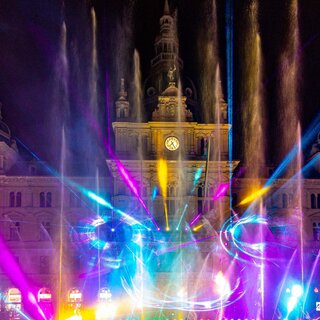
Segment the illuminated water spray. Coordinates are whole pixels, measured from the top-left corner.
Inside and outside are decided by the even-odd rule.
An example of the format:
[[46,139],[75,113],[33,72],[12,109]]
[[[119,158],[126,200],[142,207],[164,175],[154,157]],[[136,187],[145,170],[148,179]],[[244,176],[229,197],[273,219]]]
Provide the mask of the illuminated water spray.
[[133,119],[137,122],[142,122],[143,120],[142,104],[143,94],[141,87],[141,71],[139,54],[137,50],[135,48],[134,53],[134,80],[133,84],[134,88],[133,93],[134,102],[133,111]]
[[298,233],[299,233],[300,257],[301,280],[301,284],[303,287],[305,278],[304,272],[305,274],[304,267],[304,217],[302,203],[302,170],[301,172],[302,164],[302,160],[301,137],[301,130],[300,123],[298,123],[297,132],[297,140],[298,150],[296,166],[297,172],[296,179],[293,179],[295,186],[296,191],[295,208],[295,213],[294,218],[297,222],[299,227]]
[[[258,11],[258,2],[255,0],[249,2],[247,9],[248,17],[247,26],[244,31],[243,45],[241,51],[244,76],[241,95],[242,124],[243,140],[243,157],[246,168],[245,177],[250,179],[250,184],[246,186],[245,192],[247,197],[240,204],[249,203],[253,197],[262,196],[268,189],[261,189],[262,182],[260,180],[262,176],[262,169],[265,163],[265,152],[264,148],[265,142],[263,118],[264,102],[262,91],[262,65],[261,44],[259,32]],[[264,255],[264,247],[259,245],[255,254],[260,259],[259,270],[254,267],[247,268],[247,276],[255,280],[255,285],[250,285],[252,293],[246,297],[247,303],[249,307],[249,315],[258,319],[264,319],[265,308],[264,301],[265,268]],[[253,240],[260,244],[264,243],[263,225],[259,223],[257,233],[253,236]],[[263,220],[263,209],[260,201],[256,201],[250,207],[249,215],[255,212],[259,212]],[[251,294],[257,302],[257,304],[250,306],[249,297]]]
[[212,0],[205,3],[204,13],[205,31],[200,33],[198,37],[198,49],[200,64],[200,75],[201,103],[203,107],[203,117],[204,123],[209,123],[216,122],[215,115],[216,115],[215,110],[216,103],[215,98],[216,73],[216,69],[218,62],[218,37],[216,1]]
[[243,115],[242,122],[243,139],[244,161],[246,168],[246,177],[256,180],[251,185],[250,188],[256,188],[261,186],[257,179],[261,176],[261,168],[263,167],[265,158],[264,151],[264,137],[262,116],[263,110],[262,81],[262,69],[261,46],[258,22],[258,6],[257,1],[251,1],[248,10],[248,26],[245,32],[243,48],[243,60],[244,78],[241,96],[241,106]]
[[61,123],[67,123],[70,118],[69,89],[69,77],[70,73],[69,68],[69,63],[67,51],[67,29],[65,21],[63,21],[60,31],[58,52],[55,61],[54,66],[53,87],[52,91],[53,91],[51,110],[49,121],[52,134],[49,135],[49,143],[53,147],[48,150],[52,153],[51,157],[56,160],[56,165],[58,165],[60,160],[57,151],[60,147],[61,140],[60,131],[56,129],[61,127]]
[[[215,78],[215,100],[215,123],[219,125],[219,126],[225,123],[226,117],[224,108],[226,108],[226,104],[223,98],[222,86],[221,82],[220,69],[219,64],[217,64]],[[223,175],[220,165],[218,168],[216,183],[216,190],[214,195],[208,195],[211,197],[213,196],[213,200],[217,201],[216,209],[218,212],[219,220],[218,225],[221,226],[225,218],[225,213],[223,209],[223,202],[218,200],[223,197],[227,194],[228,186],[223,177]],[[222,153],[223,137],[221,134],[221,130],[217,130],[215,136],[209,138],[210,148],[208,152],[213,156],[213,160],[218,161],[225,160],[222,157]],[[210,149],[213,148],[214,154]]]
[[61,148],[61,155],[60,170],[61,174],[60,178],[61,182],[61,191],[60,189],[61,195],[60,211],[59,220],[59,271],[58,294],[58,320],[62,319],[62,315],[63,309],[62,311],[63,299],[63,294],[65,287],[65,280],[63,276],[65,271],[64,266],[65,261],[63,261],[64,257],[64,242],[65,238],[64,225],[64,200],[65,188],[64,184],[65,162],[65,154],[66,148],[65,133],[63,127],[62,132],[61,141],[62,139]]
[[[298,114],[299,99],[298,92],[299,70],[299,37],[298,14],[298,0],[290,0],[288,4],[288,22],[287,35],[285,40],[283,43],[283,47],[280,58],[279,87],[279,116],[278,114],[280,135],[278,152],[281,159],[288,153],[295,143],[296,130],[298,125]],[[288,178],[292,173],[296,171],[296,163],[293,163],[288,166],[286,174]]]
[[95,120],[98,120],[98,66],[97,43],[97,24],[95,11],[93,7],[92,6],[91,12],[92,34],[91,63],[90,78],[89,85],[90,109]]

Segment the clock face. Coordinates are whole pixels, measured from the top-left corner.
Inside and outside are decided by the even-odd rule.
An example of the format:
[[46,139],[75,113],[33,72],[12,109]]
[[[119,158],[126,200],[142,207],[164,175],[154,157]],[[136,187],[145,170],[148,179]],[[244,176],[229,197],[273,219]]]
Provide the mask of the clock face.
[[179,142],[178,138],[174,137],[170,136],[172,137],[168,137],[165,141],[165,146],[168,150],[173,151],[178,149],[179,147]]

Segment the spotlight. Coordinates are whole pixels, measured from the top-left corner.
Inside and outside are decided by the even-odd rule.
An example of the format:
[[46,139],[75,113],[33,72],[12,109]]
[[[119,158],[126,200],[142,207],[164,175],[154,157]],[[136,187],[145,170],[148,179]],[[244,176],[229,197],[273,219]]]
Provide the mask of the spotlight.
[[99,303],[96,307],[96,319],[99,320],[112,319],[115,317],[117,310],[118,306],[114,304],[109,304]]
[[291,296],[287,304],[287,311],[289,315],[292,312],[296,306],[298,301],[297,297],[293,296]]
[[316,287],[315,286],[314,291],[315,293],[319,293],[319,289]]
[[298,298],[301,297],[303,293],[303,289],[301,285],[293,285],[292,289],[291,290],[292,297],[293,296]]
[[291,288],[291,291],[287,288],[286,292],[288,293],[291,292],[291,295],[287,303],[287,315],[286,319],[288,319],[289,314],[295,309],[297,305],[299,300],[303,294],[303,290],[302,286],[298,284],[294,284]]

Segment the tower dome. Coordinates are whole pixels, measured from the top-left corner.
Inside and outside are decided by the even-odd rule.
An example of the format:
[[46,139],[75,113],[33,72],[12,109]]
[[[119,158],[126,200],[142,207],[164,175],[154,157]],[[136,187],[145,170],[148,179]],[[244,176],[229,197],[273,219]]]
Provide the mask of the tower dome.
[[6,142],[10,147],[11,141],[11,132],[8,126],[2,119],[3,119],[1,110],[2,106],[1,102],[0,105],[0,141]]
[[3,119],[1,111],[2,105],[0,102],[0,174],[4,174],[8,172],[9,169],[13,166],[17,159],[18,154],[18,150],[14,139],[12,139],[11,132],[8,126],[2,119]]

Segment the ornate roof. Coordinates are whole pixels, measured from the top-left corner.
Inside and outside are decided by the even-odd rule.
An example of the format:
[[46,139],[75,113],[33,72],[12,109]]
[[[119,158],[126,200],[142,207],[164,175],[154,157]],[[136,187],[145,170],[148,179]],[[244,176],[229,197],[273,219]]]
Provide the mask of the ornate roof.
[[0,141],[2,141],[6,142],[10,147],[12,143],[11,136],[11,132],[8,126],[2,119],[3,119],[1,111],[2,107],[2,105],[0,102]]
[[153,111],[152,116],[152,121],[178,121],[176,122],[192,121],[193,117],[191,111],[187,109],[186,100],[187,98],[180,93],[179,95],[179,90],[176,86],[175,82],[169,82],[169,85],[162,93],[158,98],[158,103],[157,108]]

